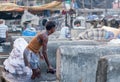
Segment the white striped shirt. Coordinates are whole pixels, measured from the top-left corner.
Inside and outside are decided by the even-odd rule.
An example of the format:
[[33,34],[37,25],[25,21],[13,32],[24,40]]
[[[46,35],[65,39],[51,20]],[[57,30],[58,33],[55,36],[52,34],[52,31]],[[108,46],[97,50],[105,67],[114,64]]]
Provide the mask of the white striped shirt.
[[8,30],[8,26],[3,24],[0,24],[0,38],[6,38],[6,33]]

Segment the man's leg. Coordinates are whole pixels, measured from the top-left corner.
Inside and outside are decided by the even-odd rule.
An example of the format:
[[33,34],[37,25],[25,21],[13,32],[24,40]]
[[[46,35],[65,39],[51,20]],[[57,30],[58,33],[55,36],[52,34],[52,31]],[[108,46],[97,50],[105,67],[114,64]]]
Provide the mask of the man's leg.
[[6,42],[6,39],[4,38],[0,38],[0,45],[5,42]]
[[25,66],[27,66],[31,68],[32,70],[32,74],[31,79],[35,79],[35,78],[40,76],[40,71],[41,70],[37,69],[37,64],[35,63],[36,59],[33,54],[34,53],[30,53],[32,52],[26,48],[24,51],[23,55],[24,61]]
[[30,62],[33,74],[32,73],[31,79],[35,79],[37,76],[39,79],[40,75],[41,71],[40,73],[39,62],[39,56],[36,54],[32,52],[31,54],[31,58]]

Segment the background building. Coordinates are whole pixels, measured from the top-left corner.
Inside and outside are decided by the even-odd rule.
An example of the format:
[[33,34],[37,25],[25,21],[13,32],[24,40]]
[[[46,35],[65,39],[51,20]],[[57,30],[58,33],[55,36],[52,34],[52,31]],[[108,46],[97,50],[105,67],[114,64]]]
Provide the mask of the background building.
[[19,5],[25,6],[29,6],[40,5],[51,2],[51,1],[55,1],[53,0],[0,0],[0,3],[9,2],[15,3]]
[[113,0],[75,0],[78,4],[77,5],[81,8],[112,8],[112,4]]
[[[59,1],[66,1],[75,2],[78,8],[112,8],[112,6],[114,6],[116,3],[114,5],[112,4],[113,2],[113,1],[117,2],[115,1],[120,1],[118,0],[56,0]],[[1,4],[3,2],[13,2],[19,4],[17,5],[28,6],[41,5],[47,3],[52,2],[50,1],[55,1],[53,0],[0,0]]]
[[117,9],[120,8],[120,0],[114,0],[113,5],[113,9]]

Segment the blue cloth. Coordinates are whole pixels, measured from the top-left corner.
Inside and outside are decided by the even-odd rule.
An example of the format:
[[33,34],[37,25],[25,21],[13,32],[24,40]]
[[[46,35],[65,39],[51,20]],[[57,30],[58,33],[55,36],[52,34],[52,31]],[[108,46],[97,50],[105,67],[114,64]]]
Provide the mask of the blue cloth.
[[117,38],[120,39],[120,34],[118,34]]
[[109,31],[107,31],[105,35],[105,39],[109,39],[114,37],[114,33]]
[[31,31],[26,30],[22,32],[22,36],[35,36],[36,34],[36,32],[33,32]]
[[34,28],[30,27],[31,28],[27,28],[22,32],[22,36],[35,36],[37,32],[36,31]]
[[75,1],[74,3],[74,8],[77,9],[79,8],[77,3]]

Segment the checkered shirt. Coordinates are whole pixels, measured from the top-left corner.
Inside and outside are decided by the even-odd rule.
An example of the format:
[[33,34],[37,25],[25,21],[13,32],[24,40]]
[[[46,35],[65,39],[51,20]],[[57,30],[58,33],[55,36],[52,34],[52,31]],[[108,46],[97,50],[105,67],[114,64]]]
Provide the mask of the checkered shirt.
[[78,38],[79,36],[79,39],[94,40],[100,40],[98,41],[102,40],[102,41],[106,40],[105,37],[107,31],[103,29],[99,28],[94,28],[96,29],[89,29],[79,34]]

